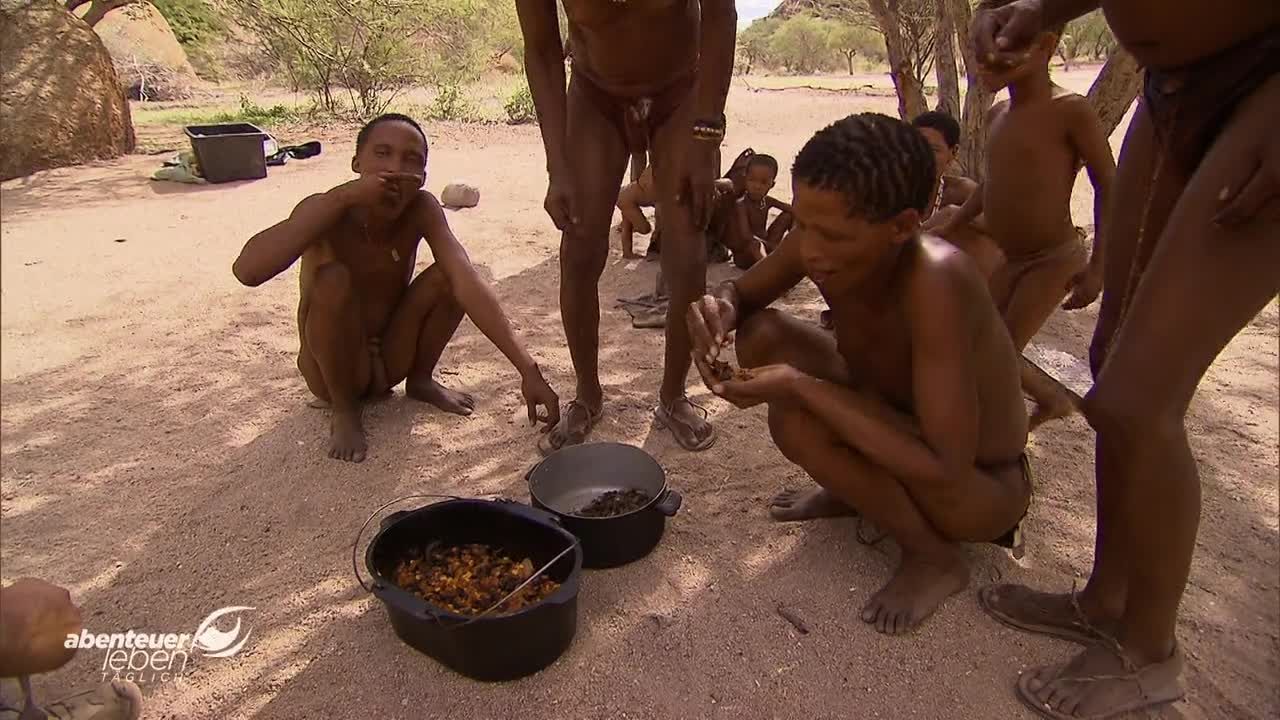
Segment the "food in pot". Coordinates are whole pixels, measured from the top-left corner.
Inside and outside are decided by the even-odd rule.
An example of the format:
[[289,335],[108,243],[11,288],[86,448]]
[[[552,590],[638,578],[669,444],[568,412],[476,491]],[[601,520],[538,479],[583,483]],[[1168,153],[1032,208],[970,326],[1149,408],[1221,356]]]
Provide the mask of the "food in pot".
[[576,513],[578,516],[599,518],[621,515],[643,508],[651,501],[652,497],[640,490],[632,489],[628,490],[614,490],[608,491],[598,496]]
[[[446,545],[434,543],[421,551],[406,556],[396,567],[394,578],[398,586],[417,595],[429,604],[459,615],[472,616],[483,613],[531,577],[536,569],[530,559],[515,560],[498,549],[484,544]],[[558,590],[560,584],[544,575],[534,580],[494,610],[492,614],[510,614],[540,602]]]

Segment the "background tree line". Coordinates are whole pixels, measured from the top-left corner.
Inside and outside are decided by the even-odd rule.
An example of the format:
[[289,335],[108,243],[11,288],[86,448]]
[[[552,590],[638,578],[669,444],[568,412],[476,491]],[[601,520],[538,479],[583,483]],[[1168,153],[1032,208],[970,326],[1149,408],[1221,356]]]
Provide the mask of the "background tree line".
[[[886,65],[897,94],[900,117],[911,118],[930,109],[928,87],[936,87],[934,107],[948,112],[960,120],[963,130],[959,163],[966,174],[980,180],[983,174],[982,151],[986,141],[986,116],[994,97],[979,85],[977,64],[966,38],[976,0],[784,0],[769,18],[758,21],[739,33],[738,68],[742,73],[764,68],[802,73],[833,69],[841,58],[848,73],[855,72],[855,58]],[[1118,126],[1136,96],[1141,80],[1136,61],[1119,47],[1100,13],[1095,12],[1071,22],[1063,34],[1056,54],[1068,70],[1079,61],[1100,60],[1105,62],[1087,95],[1109,133]]]

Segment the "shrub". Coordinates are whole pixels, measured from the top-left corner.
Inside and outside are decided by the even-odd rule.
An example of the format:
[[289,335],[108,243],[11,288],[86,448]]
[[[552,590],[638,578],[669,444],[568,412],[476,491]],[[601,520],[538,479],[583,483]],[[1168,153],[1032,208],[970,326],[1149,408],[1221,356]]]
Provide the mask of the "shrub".
[[476,111],[466,96],[463,86],[459,83],[450,81],[439,85],[437,94],[427,111],[428,117],[434,120],[466,121],[475,119]]
[[505,103],[504,109],[510,124],[526,124],[536,122],[537,118],[535,105],[527,82],[522,82],[512,92]]

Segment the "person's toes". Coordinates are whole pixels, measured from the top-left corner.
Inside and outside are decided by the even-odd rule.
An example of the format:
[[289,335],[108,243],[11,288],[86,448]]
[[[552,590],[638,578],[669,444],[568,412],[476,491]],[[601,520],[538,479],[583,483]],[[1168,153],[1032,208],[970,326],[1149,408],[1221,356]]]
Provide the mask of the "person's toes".
[[903,612],[897,614],[895,618],[893,635],[901,635],[907,633],[913,624],[909,613]]
[[877,606],[874,598],[865,605],[861,613],[861,618],[865,623],[874,624],[877,617]]
[[773,496],[770,501],[771,506],[779,508],[789,508],[794,503],[795,491],[791,490],[786,490],[778,493]]
[[1080,707],[1082,698],[1079,694],[1072,693],[1067,697],[1061,700],[1057,704],[1057,708],[1060,712],[1070,716],[1075,716]]

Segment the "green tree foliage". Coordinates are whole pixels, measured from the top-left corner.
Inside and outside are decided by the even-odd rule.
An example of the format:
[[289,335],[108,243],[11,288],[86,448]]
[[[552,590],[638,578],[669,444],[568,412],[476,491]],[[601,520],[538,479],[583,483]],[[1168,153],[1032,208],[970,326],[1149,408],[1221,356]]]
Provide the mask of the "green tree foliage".
[[774,61],[789,71],[802,74],[809,73],[829,67],[833,57],[828,38],[832,27],[828,22],[806,14],[800,14],[787,19],[772,35],[769,42],[770,54]]
[[874,30],[867,27],[829,20],[830,26],[828,37],[829,47],[845,59],[849,75],[855,72],[854,59],[860,57],[879,62],[885,59],[884,37]]
[[750,73],[756,66],[771,64],[771,38],[783,21],[773,18],[756,20],[745,29],[738,33],[738,55],[745,65],[744,72]]
[[152,3],[166,20],[180,43],[187,47],[202,46],[222,38],[227,31],[226,24],[214,9],[204,0],[152,0]]
[[473,80],[500,55],[518,51],[507,30],[514,26],[510,0],[329,0],[319,3],[308,0],[225,0],[237,21],[255,34],[263,49],[294,86],[311,91],[323,109],[336,112],[343,104],[344,91],[355,113],[365,117],[382,113],[402,90],[421,84],[445,88]]

